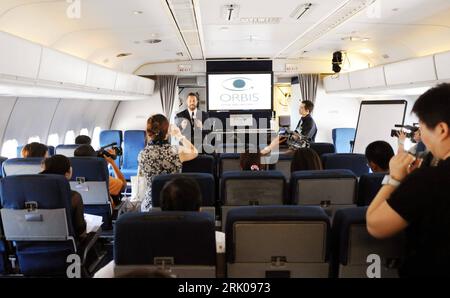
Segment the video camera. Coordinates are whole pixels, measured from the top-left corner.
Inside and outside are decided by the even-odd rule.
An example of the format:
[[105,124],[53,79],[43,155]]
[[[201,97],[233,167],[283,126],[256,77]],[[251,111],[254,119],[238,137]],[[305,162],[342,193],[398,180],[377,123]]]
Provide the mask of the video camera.
[[310,146],[310,141],[307,137],[300,134],[299,132],[295,131],[290,131],[289,129],[285,128],[280,128],[278,135],[281,137],[285,137],[286,138],[286,142],[290,149],[294,150],[302,148],[309,148]]
[[[419,130],[418,123],[414,123],[412,127],[411,125],[406,125],[396,124],[395,127],[400,128],[402,128],[409,131],[410,132],[405,133],[406,137],[407,138],[408,138],[414,143],[416,143],[415,139],[414,141],[414,136],[417,131]],[[398,137],[398,132],[399,134],[401,130],[397,130],[393,129],[395,130],[391,130],[391,137]]]
[[[105,156],[108,157],[113,158],[111,159],[116,160],[117,156],[122,156],[123,152],[121,147],[117,147],[117,143],[115,142],[101,147],[97,152],[97,156],[100,157],[104,158]],[[114,154],[112,154],[106,150],[109,148],[112,149],[114,152]]]

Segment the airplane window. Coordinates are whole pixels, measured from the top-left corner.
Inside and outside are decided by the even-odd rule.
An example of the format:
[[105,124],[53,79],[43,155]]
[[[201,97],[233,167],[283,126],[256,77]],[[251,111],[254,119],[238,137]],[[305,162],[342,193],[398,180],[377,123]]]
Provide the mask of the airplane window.
[[82,130],[81,128],[80,135],[85,135],[89,136],[89,132],[87,128],[83,128]]
[[75,135],[73,130],[71,130],[66,133],[65,138],[64,144],[74,144],[75,142]]
[[4,143],[2,148],[1,155],[1,156],[9,158],[16,158],[17,156],[17,150],[18,144],[17,140],[13,139],[14,140],[9,140]]
[[59,145],[59,137],[57,133],[49,135],[47,142],[47,145],[57,147],[55,146]]
[[34,136],[29,138],[27,143],[30,144],[28,143],[36,142],[40,143],[40,137],[38,136]]
[[91,144],[95,150],[98,150],[100,146],[99,136],[102,129],[99,127],[95,127],[94,131],[93,132],[92,140]]

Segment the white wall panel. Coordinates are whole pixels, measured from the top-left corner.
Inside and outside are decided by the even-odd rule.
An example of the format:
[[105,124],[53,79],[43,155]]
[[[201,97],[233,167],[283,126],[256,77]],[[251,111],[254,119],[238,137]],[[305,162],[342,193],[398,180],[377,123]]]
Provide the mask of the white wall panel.
[[347,74],[340,74],[336,75],[330,76],[324,78],[324,87],[327,92],[337,91],[346,90],[350,89],[349,75]]
[[117,72],[108,69],[94,64],[89,64],[88,69],[86,85],[90,87],[102,88],[103,89],[114,90],[117,74]]
[[435,69],[433,56],[427,56],[419,58],[408,60],[390,64],[384,66],[387,85],[412,84],[410,83],[433,81],[437,79]]
[[352,72],[349,73],[349,76],[351,89],[370,88],[382,87],[386,86],[384,74],[384,70],[382,66],[376,67],[368,69]]
[[445,80],[450,79],[450,51],[448,52],[443,53],[436,55],[435,56],[435,60],[437,75],[439,80]]
[[147,119],[152,115],[158,113],[162,113],[162,108],[160,100],[159,93],[155,93],[149,100],[129,101],[122,101],[120,104],[114,117],[111,129],[118,129],[122,130],[135,129],[145,129]]
[[29,137],[35,136],[39,136],[42,142],[46,142],[48,136],[47,134],[50,123],[58,103],[58,99],[32,98],[19,98],[12,111],[11,114],[10,120],[7,126],[4,137],[5,140],[14,139],[18,141],[19,145],[27,143]]
[[[16,97],[0,97],[0,142],[2,142],[8,141],[3,139],[4,133],[5,132],[8,120],[13,108],[16,101]],[[2,145],[1,143],[0,143],[0,149]]]
[[38,45],[17,37],[8,34],[0,31],[0,74],[4,74],[35,79],[37,77],[39,66],[42,47]]
[[85,85],[86,81],[88,62],[77,58],[45,47],[43,50],[39,75],[39,79],[51,81],[75,84],[80,85]]

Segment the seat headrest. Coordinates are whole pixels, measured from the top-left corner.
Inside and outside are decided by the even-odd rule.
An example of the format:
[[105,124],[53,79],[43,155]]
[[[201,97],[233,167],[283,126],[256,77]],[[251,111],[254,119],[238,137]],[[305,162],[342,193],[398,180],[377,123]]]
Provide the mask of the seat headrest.
[[332,245],[334,248],[334,252],[338,257],[341,264],[347,264],[348,253],[347,255],[349,242],[350,228],[351,225],[358,225],[366,223],[366,217],[367,207],[356,207],[354,208],[349,208],[341,209],[337,210],[333,219],[332,230]]
[[3,162],[2,166],[2,170],[3,176],[18,175],[22,175],[37,174],[42,171],[41,164],[44,158],[15,158],[11,159],[8,159]]
[[301,179],[313,179],[340,178],[352,178],[357,179],[356,175],[350,170],[342,169],[338,169],[334,170],[323,170],[305,171],[301,171],[293,172],[291,175],[291,181],[295,181]]
[[323,209],[317,206],[246,206],[231,209],[227,214],[226,227],[225,231],[226,233],[226,248],[228,260],[234,260],[233,237],[234,232],[233,227],[234,223],[243,221],[254,222],[272,222],[276,221],[283,222],[295,221],[322,222],[326,223],[327,227],[327,232],[330,228],[330,221],[328,216]]
[[114,239],[114,260],[117,265],[154,265],[154,258],[161,257],[172,257],[175,265],[205,265],[214,266],[216,262],[215,223],[214,218],[208,214],[199,212],[152,211],[143,213],[127,213],[120,217],[116,222]]
[[160,194],[165,184],[170,181],[176,178],[185,177],[191,178],[198,182],[202,196],[202,206],[214,206],[215,190],[215,181],[213,175],[205,173],[183,173],[179,174],[173,174],[159,175],[153,178],[152,183],[152,199],[153,207],[160,207]]
[[268,178],[275,179],[285,179],[283,173],[279,171],[273,170],[269,171],[228,171],[223,173],[222,176],[222,181],[224,181],[228,179],[264,179]]
[[37,209],[57,209],[62,208],[66,209],[67,220],[70,232],[72,230],[71,211],[71,191],[69,183],[64,175],[40,174],[38,175],[25,175],[9,176],[0,180],[0,193],[1,205],[3,208],[14,209],[25,209],[25,202],[29,202],[33,201],[37,203]]
[[104,158],[96,157],[71,157],[70,160],[73,172],[71,181],[76,181],[76,177],[84,177],[88,181],[109,181],[109,176],[108,172],[107,163]]

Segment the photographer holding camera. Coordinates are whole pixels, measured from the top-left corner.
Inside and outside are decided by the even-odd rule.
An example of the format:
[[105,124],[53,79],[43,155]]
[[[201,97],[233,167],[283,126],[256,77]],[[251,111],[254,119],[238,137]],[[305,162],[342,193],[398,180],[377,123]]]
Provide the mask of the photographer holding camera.
[[127,183],[125,177],[116,164],[114,158],[117,152],[113,149],[106,150],[102,148],[101,150],[95,151],[91,145],[84,144],[78,147],[74,152],[74,157],[100,157],[104,158],[107,163],[111,166],[114,172],[115,177],[109,176],[109,192],[113,202],[115,206],[119,204],[121,200],[121,193],[126,190]]
[[450,276],[450,198],[449,194],[450,176],[450,84],[442,84],[429,90],[420,97],[414,105],[413,110],[419,117],[421,137],[425,145],[435,157],[441,160],[437,167],[425,167],[417,169],[419,159],[407,152],[400,152],[389,161],[390,175],[385,176],[382,187],[368,208],[366,218],[368,233],[377,238],[388,238],[404,230],[406,231],[406,252],[399,269],[400,276]]

